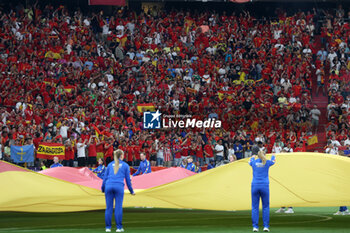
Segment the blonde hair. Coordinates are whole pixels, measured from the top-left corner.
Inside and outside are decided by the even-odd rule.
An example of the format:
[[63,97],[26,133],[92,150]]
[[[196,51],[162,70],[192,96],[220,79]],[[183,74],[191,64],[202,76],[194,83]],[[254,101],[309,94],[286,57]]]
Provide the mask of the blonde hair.
[[261,151],[258,152],[258,156],[262,161],[263,165],[265,165],[267,160],[266,157],[266,156],[265,152]]
[[125,153],[121,150],[119,149],[115,151],[114,152],[114,159],[115,163],[114,170],[114,174],[118,174],[117,173],[119,169],[119,161],[120,157]]

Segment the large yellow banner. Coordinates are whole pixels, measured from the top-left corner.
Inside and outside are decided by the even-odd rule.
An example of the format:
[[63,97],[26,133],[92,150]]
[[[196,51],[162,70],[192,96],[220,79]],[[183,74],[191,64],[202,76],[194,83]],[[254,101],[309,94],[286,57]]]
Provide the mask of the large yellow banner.
[[[270,207],[290,206],[297,207],[336,206],[350,205],[350,159],[346,157],[316,153],[290,153],[286,154],[277,154],[276,159],[276,164],[270,168]],[[248,163],[248,159],[244,159],[174,182],[153,188],[137,192],[135,196],[126,194],[124,200],[124,207],[131,207],[185,208],[215,210],[247,210],[251,208],[251,196],[250,191],[252,175],[252,170]],[[33,172],[7,171],[0,173],[0,187],[6,187],[0,194],[0,211],[54,212],[80,211],[101,209],[105,208],[104,194],[98,190],[60,180]]]
[[65,153],[65,146],[64,148],[63,144],[55,143],[46,143],[44,142],[39,144],[37,152],[37,158],[48,159],[54,159],[52,158],[56,156],[60,159],[64,159]]

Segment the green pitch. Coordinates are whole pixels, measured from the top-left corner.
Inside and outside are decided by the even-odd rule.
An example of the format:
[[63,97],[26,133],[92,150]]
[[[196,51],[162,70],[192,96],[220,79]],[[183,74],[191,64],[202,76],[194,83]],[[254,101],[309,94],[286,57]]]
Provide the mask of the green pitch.
[[[125,232],[162,233],[181,233],[210,232],[214,233],[219,232],[252,232],[250,215],[250,211],[225,212],[221,211],[174,210],[166,209],[124,209],[124,221],[123,221]],[[91,212],[65,213],[55,213],[51,214],[41,213],[24,213],[0,212],[0,232],[28,232],[49,233],[76,232],[80,233],[104,232],[104,211],[95,211]],[[328,208],[295,208],[295,214],[274,214],[275,209],[271,209],[271,232],[293,233],[316,232],[325,233],[350,232],[350,215],[346,216],[333,216],[333,213],[337,211],[337,207],[330,207]],[[116,229],[113,222],[112,233]]]

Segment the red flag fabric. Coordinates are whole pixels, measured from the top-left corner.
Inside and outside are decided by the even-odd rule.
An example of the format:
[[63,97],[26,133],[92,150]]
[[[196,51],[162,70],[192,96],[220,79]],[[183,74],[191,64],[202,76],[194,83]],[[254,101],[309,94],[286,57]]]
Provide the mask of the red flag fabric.
[[89,170],[90,169],[85,167],[80,169],[69,167],[56,167],[54,168],[46,169],[38,173],[53,177],[73,183],[81,185],[100,190],[100,189],[102,185],[102,179],[96,176],[93,172]]
[[87,0],[89,1],[89,5],[107,5],[120,6],[124,6],[126,5],[126,1],[124,0]]
[[[191,176],[197,174],[186,169],[178,167],[173,167],[160,170],[159,170],[155,172],[154,171],[156,167],[152,167],[152,173],[150,173],[133,177],[132,184],[134,189],[146,189],[166,184],[181,179]],[[125,189],[127,188],[125,185]]]
[[101,133],[101,131],[96,127],[98,126],[96,126],[93,124],[92,123],[92,127],[95,129],[96,133],[100,135]]
[[103,133],[102,134],[108,137],[112,137],[114,135],[110,132],[105,130],[101,132]]

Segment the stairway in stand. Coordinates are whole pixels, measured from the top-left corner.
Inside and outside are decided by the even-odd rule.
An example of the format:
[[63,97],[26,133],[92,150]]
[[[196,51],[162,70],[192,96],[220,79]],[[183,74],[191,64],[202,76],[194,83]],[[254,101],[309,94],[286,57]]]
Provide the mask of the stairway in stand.
[[[321,112],[321,115],[319,121],[319,125],[317,131],[318,143],[308,147],[306,151],[312,152],[316,151],[324,153],[325,147],[327,143],[326,133],[325,129],[328,122],[326,111],[327,111],[328,99],[328,97],[323,95],[321,88],[318,96],[316,96],[317,80],[315,73],[316,70],[312,70],[312,104],[316,104]],[[315,47],[317,48],[317,52],[321,47],[321,43],[320,36],[315,36]],[[325,82],[325,86],[327,89],[327,78],[326,78]],[[329,75],[327,73],[328,70],[326,70],[326,77]]]
[[328,122],[326,111],[327,111],[328,100],[327,96],[324,96],[320,93],[319,97],[314,94],[313,93],[312,104],[317,104],[318,108],[321,112],[321,115],[319,121],[319,125],[317,131],[318,143],[311,146],[309,147],[308,151],[312,152],[316,151],[320,152],[324,152],[326,144],[327,144],[326,133],[325,129]]

